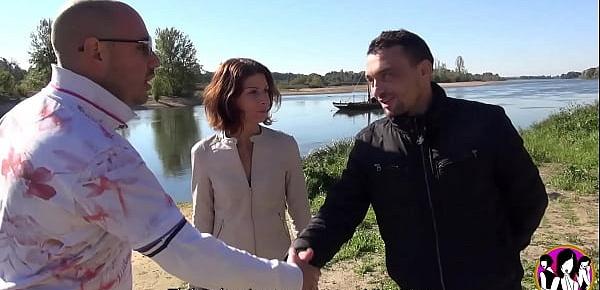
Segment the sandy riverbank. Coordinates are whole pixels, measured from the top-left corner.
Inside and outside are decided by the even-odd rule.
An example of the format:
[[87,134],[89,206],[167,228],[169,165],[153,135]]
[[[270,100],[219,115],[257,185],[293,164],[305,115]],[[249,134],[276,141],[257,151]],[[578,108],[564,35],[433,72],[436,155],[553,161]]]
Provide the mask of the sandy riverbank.
[[[133,290],[155,290],[178,289],[186,289],[187,283],[166,272],[152,260],[134,251],[132,255]],[[382,279],[381,275],[376,273],[369,273],[361,274],[356,271],[357,265],[356,261],[343,261],[338,263],[331,269],[326,268],[322,270],[322,275],[319,281],[319,289],[324,290],[359,289],[373,289],[374,282]],[[186,218],[191,222],[192,207],[191,203],[181,203],[177,205]]]

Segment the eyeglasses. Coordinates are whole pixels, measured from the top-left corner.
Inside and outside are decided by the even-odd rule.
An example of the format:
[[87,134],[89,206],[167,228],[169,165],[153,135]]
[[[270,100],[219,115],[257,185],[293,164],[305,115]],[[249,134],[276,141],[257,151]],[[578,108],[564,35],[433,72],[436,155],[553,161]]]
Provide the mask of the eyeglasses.
[[[153,45],[152,40],[151,38],[140,40],[134,40],[110,38],[99,38],[98,41],[103,42],[116,42],[131,43],[135,43],[140,44],[143,49],[144,54],[147,55],[151,55],[153,52]],[[79,51],[83,51],[83,46],[79,46]]]

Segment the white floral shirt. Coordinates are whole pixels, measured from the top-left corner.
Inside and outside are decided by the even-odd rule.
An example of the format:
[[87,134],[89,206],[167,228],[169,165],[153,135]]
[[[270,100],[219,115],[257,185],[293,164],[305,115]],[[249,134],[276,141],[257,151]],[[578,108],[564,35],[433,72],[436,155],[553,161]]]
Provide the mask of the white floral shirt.
[[131,289],[131,250],[143,247],[158,239],[182,220],[182,215],[133,147],[114,130],[135,116],[130,108],[110,93],[90,80],[65,69],[54,66],[52,79],[49,85],[39,93],[20,103],[0,120],[0,289]]

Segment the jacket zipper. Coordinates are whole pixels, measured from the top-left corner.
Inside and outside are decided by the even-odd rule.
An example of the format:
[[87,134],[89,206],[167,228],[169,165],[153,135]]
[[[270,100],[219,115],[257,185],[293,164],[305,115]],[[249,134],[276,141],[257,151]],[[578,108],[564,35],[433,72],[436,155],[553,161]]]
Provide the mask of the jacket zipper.
[[[427,171],[427,167],[425,158],[424,139],[424,132],[426,128],[422,131],[419,128],[416,117],[413,120],[414,127],[418,136],[417,139],[417,144],[420,149],[424,175],[426,188],[427,192],[428,201],[430,209],[434,234],[434,238],[435,242],[437,260],[440,277],[441,289],[446,290],[443,274],[439,244],[439,240],[436,221],[434,208],[432,200],[429,180],[429,176]],[[430,165],[431,165],[431,158],[428,157]]]
[[248,191],[250,198],[250,218],[252,222],[252,228],[253,244],[254,248],[253,249],[253,253],[255,254],[257,253],[256,238],[256,227],[254,217],[254,210],[253,206],[254,202],[253,197],[254,199],[254,194],[252,186],[252,176],[254,164],[254,147],[253,145],[251,161],[252,162],[251,169],[251,175],[249,180],[247,180],[246,175],[244,168],[243,163],[239,155],[239,151],[236,144],[234,147],[235,149],[235,154],[237,155],[240,162],[241,171],[244,178],[247,182],[248,186]]

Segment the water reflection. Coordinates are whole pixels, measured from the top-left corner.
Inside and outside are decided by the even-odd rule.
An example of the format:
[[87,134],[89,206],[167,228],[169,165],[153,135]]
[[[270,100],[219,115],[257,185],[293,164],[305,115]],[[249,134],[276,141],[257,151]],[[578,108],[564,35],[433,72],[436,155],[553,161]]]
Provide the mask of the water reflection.
[[187,169],[189,169],[191,163],[190,150],[193,145],[199,138],[201,134],[195,119],[193,108],[182,108],[180,109],[168,109],[154,110],[152,114],[152,122],[151,126],[155,134],[154,143],[158,156],[162,163],[165,176],[179,176],[184,175]]
[[[190,108],[163,109],[136,111],[138,117],[128,123],[129,127],[120,132],[136,149],[164,187],[176,201],[191,201],[190,177],[190,149],[197,140],[215,133],[208,124],[202,105]],[[446,90],[449,96],[478,101],[502,106],[517,129],[524,128],[560,109],[573,104],[588,103],[598,100],[598,81],[568,80],[550,80],[548,81],[510,81],[478,87],[450,88]],[[332,101],[352,101],[353,94],[284,96],[280,109],[272,113],[275,121],[270,127],[292,135],[298,143],[301,154],[305,156],[314,150],[337,140],[353,137],[363,128],[378,119],[384,117],[383,111],[341,112],[332,105]]]
[[373,121],[378,119],[384,115],[383,109],[378,109],[374,110],[365,110],[367,111],[359,110],[338,110],[333,114],[333,118],[346,118],[352,120],[354,124],[357,117],[361,121],[366,119],[366,123],[363,125],[367,126]]

